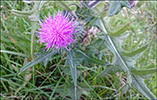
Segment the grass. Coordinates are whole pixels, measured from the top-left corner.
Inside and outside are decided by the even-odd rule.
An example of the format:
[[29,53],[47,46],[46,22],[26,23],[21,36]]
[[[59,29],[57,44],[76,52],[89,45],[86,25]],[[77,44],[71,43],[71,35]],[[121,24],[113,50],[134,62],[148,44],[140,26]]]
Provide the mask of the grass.
[[[26,4],[20,1],[2,1],[1,4],[1,65],[0,69],[1,73],[1,81],[0,88],[1,92],[0,97],[2,100],[13,99],[28,99],[32,100],[53,98],[58,99],[69,99],[69,98],[57,93],[57,88],[71,81],[70,71],[64,65],[65,60],[64,58],[65,54],[61,55],[54,55],[51,60],[44,68],[43,64],[38,64],[26,71],[18,75],[20,69],[29,62],[31,61],[30,49],[31,37],[30,33],[31,27],[29,20],[24,18],[17,17],[11,14],[10,10],[15,9],[20,10],[25,9]],[[124,25],[127,21],[131,19],[130,35],[123,45],[123,48],[128,51],[132,51],[138,48],[147,43],[150,43],[148,48],[141,57],[137,60],[136,67],[140,69],[154,68],[156,65],[157,31],[156,33],[157,20],[155,11],[157,11],[155,1],[140,1],[131,11],[127,9],[123,10],[117,15],[111,18],[108,18],[108,21],[112,24],[108,24],[109,27],[114,30],[115,26],[117,29]],[[81,97],[82,100],[87,99],[92,99],[96,100],[101,99],[112,99],[113,97],[116,99],[144,99],[138,92],[134,90],[130,90],[125,93],[122,93],[123,87],[122,89],[123,82],[126,78],[124,73],[119,73],[114,76],[108,75],[105,77],[97,79],[98,74],[103,70],[102,66],[92,65],[87,66],[83,65],[79,65],[77,69],[84,69],[79,71],[79,77],[78,81],[85,83],[84,87],[84,91]],[[145,80],[146,84],[153,94],[157,96],[157,86],[156,81],[157,77],[156,73],[155,73]],[[101,59],[111,61],[113,55],[107,50],[103,51],[100,51],[100,59]],[[62,8],[55,8],[51,7],[47,10],[46,7],[41,10],[41,14],[40,18],[43,19],[48,12],[52,13]],[[39,45],[39,43],[36,43],[35,48],[35,52],[39,52],[42,45]],[[61,90],[66,91],[66,86]],[[127,13],[124,16],[123,13]]]

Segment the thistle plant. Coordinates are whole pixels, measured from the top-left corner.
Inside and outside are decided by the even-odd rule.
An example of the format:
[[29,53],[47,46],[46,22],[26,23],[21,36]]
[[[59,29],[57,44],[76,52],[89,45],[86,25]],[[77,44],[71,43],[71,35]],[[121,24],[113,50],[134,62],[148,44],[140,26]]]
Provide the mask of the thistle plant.
[[69,52],[69,48],[68,50],[67,45],[71,45],[70,44],[75,42],[75,40],[73,38],[72,34],[76,33],[75,32],[76,24],[75,22],[77,21],[72,21],[75,19],[69,19],[69,14],[67,14],[63,15],[63,12],[58,11],[57,15],[54,14],[53,17],[53,19],[49,12],[48,18],[45,18],[45,22],[40,22],[40,24],[42,28],[38,29],[39,31],[40,29],[39,35],[40,33],[40,43],[47,43],[47,46],[46,47],[48,51],[49,49],[54,47],[55,46],[56,46],[58,50],[59,49],[63,47],[64,48],[66,48]]
[[[139,98],[146,99],[157,99],[156,97],[146,85],[144,80],[154,73],[156,72],[157,68],[153,65],[151,69],[138,69],[136,65],[139,57],[146,51],[152,41],[134,49],[128,46],[128,42],[124,43],[131,34],[132,36],[130,29],[132,21],[128,16],[126,12],[124,15],[123,8],[126,8],[128,12],[136,6],[134,1],[122,0],[112,1],[69,1],[33,1],[35,0],[30,1],[24,0],[25,3],[28,3],[24,11],[14,10],[16,9],[11,10],[11,13],[15,16],[26,19],[32,24],[29,27],[31,28],[30,35],[31,33],[30,46],[26,52],[25,48],[21,48],[25,54],[21,55],[25,58],[24,63],[21,68],[20,66],[18,71],[16,71],[17,78],[21,79],[24,77],[25,82],[21,85],[17,85],[22,83],[18,80],[15,81],[18,89],[13,91],[15,91],[14,95],[23,94],[25,95],[23,99],[31,97],[31,92],[34,91],[36,92],[32,92],[38,95],[32,96],[33,99],[50,99],[48,100],[57,99],[71,99],[75,100],[84,99],[94,100],[113,99],[132,99],[137,96],[127,92],[133,91],[137,94],[140,94]],[[22,46],[28,45],[28,41],[24,44]],[[126,49],[125,47],[129,47],[131,49]],[[118,78],[111,79],[116,76]],[[6,81],[3,77],[2,81]],[[30,11],[29,7],[33,8]],[[120,20],[119,16],[123,20]],[[26,10],[27,6],[29,8]],[[38,80],[43,80],[39,82]],[[125,17],[120,16],[122,15]],[[98,31],[94,30],[97,29]]]

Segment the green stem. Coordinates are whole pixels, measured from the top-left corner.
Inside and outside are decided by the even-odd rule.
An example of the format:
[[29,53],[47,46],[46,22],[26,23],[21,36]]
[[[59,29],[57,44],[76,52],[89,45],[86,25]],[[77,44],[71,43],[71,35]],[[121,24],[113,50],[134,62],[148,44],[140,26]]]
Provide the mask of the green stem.
[[[33,61],[34,59],[34,49],[35,35],[35,30],[36,30],[38,26],[38,22],[36,21],[32,21],[34,22],[31,22],[32,29],[31,30],[31,57]],[[32,68],[33,72],[33,84],[35,84],[35,80],[34,71],[34,67]]]
[[31,30],[31,57],[33,61],[34,57],[34,49],[35,35],[35,31],[37,27],[38,23],[39,22],[31,22],[32,29]]

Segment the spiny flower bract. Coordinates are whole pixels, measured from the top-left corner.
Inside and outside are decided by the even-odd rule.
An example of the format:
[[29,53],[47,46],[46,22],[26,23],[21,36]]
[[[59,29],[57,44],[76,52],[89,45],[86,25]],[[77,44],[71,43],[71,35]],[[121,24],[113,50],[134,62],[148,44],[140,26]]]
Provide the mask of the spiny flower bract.
[[56,16],[54,13],[53,18],[49,12],[48,17],[45,17],[45,21],[40,22],[40,25],[42,28],[37,29],[40,30],[39,35],[40,33],[39,39],[40,37],[40,43],[46,43],[46,49],[49,50],[49,49],[54,47],[55,45],[57,48],[58,49],[62,48],[62,47],[67,49],[68,51],[67,45],[71,45],[70,44],[75,42],[75,39],[73,39],[73,35],[71,34],[75,33],[75,29],[77,25],[76,26],[73,16],[70,20],[69,15],[69,14],[67,11],[66,14],[64,14],[59,11],[58,12]]

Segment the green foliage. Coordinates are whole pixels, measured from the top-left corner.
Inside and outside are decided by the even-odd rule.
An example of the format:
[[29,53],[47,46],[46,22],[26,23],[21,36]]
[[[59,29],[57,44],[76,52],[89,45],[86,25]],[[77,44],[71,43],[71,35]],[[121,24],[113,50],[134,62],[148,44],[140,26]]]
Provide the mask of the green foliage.
[[[21,1],[2,1],[1,8],[2,15],[1,22],[2,22],[1,29],[1,63],[0,67],[1,77],[1,83],[0,88],[1,90],[0,99],[28,99],[32,100],[41,99],[49,100],[54,99],[90,99],[98,100],[109,99],[156,99],[155,95],[157,95],[156,82],[156,76],[155,72],[157,71],[155,60],[156,56],[156,26],[156,18],[155,14],[156,8],[155,2],[151,2],[139,1],[134,9],[123,9],[123,7],[131,8],[128,1],[109,1],[111,2],[103,1],[91,1],[85,2],[81,1],[34,1],[29,5]],[[42,51],[43,45],[38,43],[38,39],[36,31],[39,26],[38,22],[41,18],[43,21],[49,11],[52,15],[59,10],[69,10],[79,24],[77,28],[78,32],[76,37],[78,43],[74,43],[67,47],[71,50],[69,51],[63,49],[59,51],[53,48],[48,51]],[[105,4],[109,4],[109,11],[105,11]],[[94,33],[97,27],[99,31]]]
[[[75,86],[69,82],[67,83],[63,84],[65,85],[60,85],[56,90],[57,93],[59,93],[64,96],[68,96],[72,98],[73,99],[75,99]],[[82,94],[83,91],[86,91],[91,89],[86,85],[84,84],[86,83],[79,83],[77,87],[77,98],[80,98]]]
[[79,63],[78,64],[77,60],[74,55],[74,52],[72,50],[70,51],[65,52],[67,53],[67,56],[65,57],[66,61],[65,64],[69,64],[70,65],[71,73],[73,80],[74,84],[75,88],[74,86],[74,91],[71,91],[75,93],[75,99],[79,99],[77,95],[77,68],[76,68]]
[[28,11],[24,11],[12,10],[11,12],[15,15],[21,17],[27,17],[31,20],[29,21],[38,21],[39,19],[39,13],[38,9],[39,11],[44,4],[45,3],[48,1],[36,1],[38,2],[33,2],[35,3],[32,9],[33,10]]
[[30,62],[26,65],[20,70],[20,73],[31,67],[32,67],[37,64],[41,62],[43,62],[46,67],[47,62],[51,60],[53,55],[57,52],[53,49],[51,50],[47,52],[43,52],[40,54],[38,53],[37,55],[38,57]]
[[81,58],[79,59],[83,58],[82,59],[86,64],[87,65],[90,63],[98,64],[99,65],[105,65],[105,63],[107,63],[102,60],[97,59],[91,56],[87,55],[87,52],[83,50],[80,49],[82,48],[76,48],[75,50],[76,54],[80,56]]
[[[128,80],[130,85],[131,84],[132,87],[138,91],[148,99],[156,99],[156,98],[152,92],[148,89],[144,82],[144,78],[143,80],[142,76],[139,76],[140,72],[138,75],[133,71],[137,72],[134,65],[136,62],[135,60],[140,57],[143,52],[146,48],[148,46],[145,46],[141,48],[130,53],[129,53],[123,50],[121,46],[124,39],[128,36],[126,32],[126,35],[123,34],[124,31],[120,31],[124,29],[127,30],[127,28],[121,28],[121,29],[114,33],[113,36],[111,33],[111,36],[105,33],[100,36],[101,39],[105,41],[104,42],[106,46],[114,55],[113,66],[112,66],[108,68],[103,72],[102,73],[99,77],[103,76],[108,73],[108,74],[112,74],[114,73],[123,71],[124,72],[128,72],[131,78],[127,78],[127,82]],[[134,69],[132,72],[129,70]],[[126,27],[126,26],[127,25],[123,26]],[[105,30],[104,30],[105,32],[107,31]],[[101,23],[100,25],[102,25]],[[105,26],[101,26],[103,27]],[[106,28],[102,28],[104,29]],[[151,74],[153,74],[152,72]]]
[[122,1],[118,0],[116,1],[110,1],[110,5],[109,9],[107,13],[108,16],[111,16],[119,13],[122,8],[122,7],[126,7],[131,8],[129,2],[126,0]]
[[154,69],[142,69],[144,70],[135,69],[137,70],[133,69],[132,68],[131,72],[137,75],[143,76],[146,75],[154,73],[157,71],[157,68],[152,68]]

